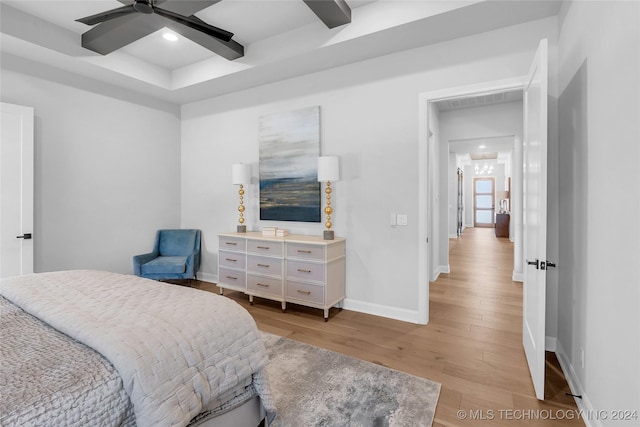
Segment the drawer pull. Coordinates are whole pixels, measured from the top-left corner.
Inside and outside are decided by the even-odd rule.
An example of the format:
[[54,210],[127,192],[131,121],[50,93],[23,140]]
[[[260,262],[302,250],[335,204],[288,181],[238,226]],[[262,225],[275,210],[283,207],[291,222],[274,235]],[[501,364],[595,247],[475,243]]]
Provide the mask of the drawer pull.
[[259,267],[268,268],[271,267],[267,264],[262,264],[258,263],[257,266]]
[[236,280],[239,278],[231,276],[226,276],[227,279]]
[[298,249],[297,252],[300,253],[310,254],[313,252],[310,250],[304,250]]
[[256,284],[257,286],[264,287],[268,288],[269,286],[269,284],[257,283]]
[[298,272],[307,273],[311,273],[311,270],[303,269],[297,269]]
[[267,250],[270,248],[267,246],[257,246],[258,249],[262,249]]
[[229,245],[237,246],[237,243],[235,242],[227,242],[224,244]]
[[308,295],[312,294],[311,293],[311,291],[307,291],[297,290],[297,293]]
[[237,262],[237,259],[226,258],[226,261],[233,262]]

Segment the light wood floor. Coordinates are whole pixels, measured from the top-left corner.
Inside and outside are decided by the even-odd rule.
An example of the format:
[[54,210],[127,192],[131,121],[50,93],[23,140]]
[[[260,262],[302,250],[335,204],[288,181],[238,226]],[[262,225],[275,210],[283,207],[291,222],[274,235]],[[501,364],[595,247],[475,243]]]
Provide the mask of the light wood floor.
[[[584,426],[572,398],[565,395],[569,389],[553,353],[547,353],[546,402],[540,402],[535,397],[522,346],[522,284],[511,281],[513,261],[513,245],[506,239],[495,238],[492,229],[473,229],[467,228],[459,239],[450,239],[450,274],[444,274],[430,286],[430,324],[419,325],[343,310],[331,309],[329,322],[323,322],[322,311],[289,304],[286,314],[281,312],[280,303],[257,298],[253,306],[249,305],[248,297],[240,293],[226,291],[225,295],[239,302],[252,314],[261,330],[332,350],[441,383],[442,387],[433,426]],[[218,292],[216,285],[198,281],[193,287]],[[458,411],[463,411],[467,418],[462,420]]]

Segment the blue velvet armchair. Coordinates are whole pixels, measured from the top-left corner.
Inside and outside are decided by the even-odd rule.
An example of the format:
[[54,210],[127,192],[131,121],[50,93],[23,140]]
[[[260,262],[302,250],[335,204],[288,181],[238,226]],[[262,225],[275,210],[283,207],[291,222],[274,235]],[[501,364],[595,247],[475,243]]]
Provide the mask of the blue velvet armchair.
[[195,279],[200,266],[201,231],[193,229],[176,229],[172,230],[158,230],[156,234],[153,252],[133,256],[134,275],[157,280],[178,279]]

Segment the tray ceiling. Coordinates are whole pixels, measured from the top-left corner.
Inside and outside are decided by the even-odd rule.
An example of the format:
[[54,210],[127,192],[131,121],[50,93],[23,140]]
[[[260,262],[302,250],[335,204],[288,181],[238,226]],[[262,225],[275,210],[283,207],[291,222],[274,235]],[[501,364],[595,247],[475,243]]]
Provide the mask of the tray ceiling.
[[97,54],[81,47],[80,38],[90,27],[74,21],[79,18],[122,6],[121,2],[114,0],[68,1],[64,0],[18,1],[3,0],[0,4],[0,38],[3,66],[17,68],[32,69],[34,65],[46,67],[48,73],[72,73],[178,104],[190,102],[417,47],[556,15],[560,6],[560,1],[528,1],[506,2],[486,1],[346,0],[352,11],[351,23],[329,29],[302,0],[222,0],[195,14],[207,23],[236,33],[233,39],[245,47],[245,56],[231,62],[181,36],[176,42],[165,41],[160,30],[105,56]]

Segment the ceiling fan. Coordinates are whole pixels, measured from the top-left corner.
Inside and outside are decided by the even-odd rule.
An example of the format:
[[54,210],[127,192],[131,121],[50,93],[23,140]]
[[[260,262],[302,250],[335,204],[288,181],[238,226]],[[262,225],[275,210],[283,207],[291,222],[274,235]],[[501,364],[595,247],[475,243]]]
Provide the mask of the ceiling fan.
[[93,15],[78,19],[76,21],[92,26],[100,23],[117,19],[121,17],[138,13],[150,15],[151,14],[156,14],[167,19],[199,31],[203,33],[229,43],[234,34],[223,29],[210,25],[193,15],[187,17],[176,13],[166,9],[163,9],[154,5],[154,0],[134,0],[132,4]]

